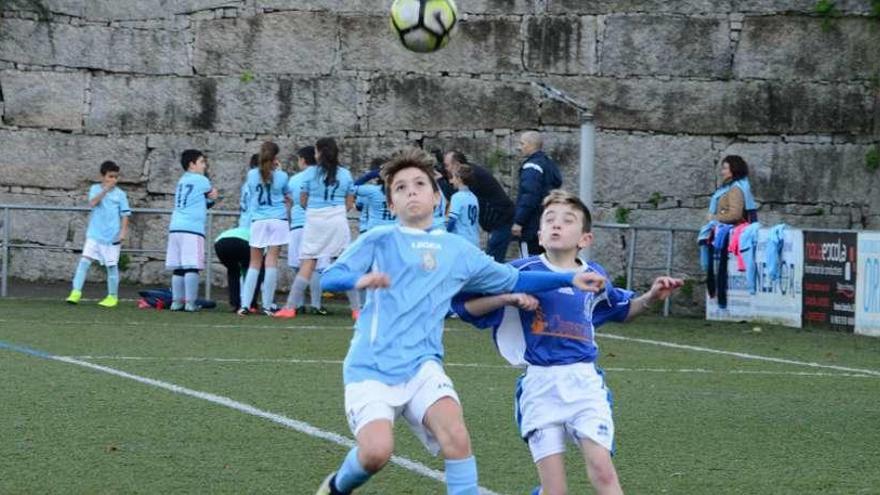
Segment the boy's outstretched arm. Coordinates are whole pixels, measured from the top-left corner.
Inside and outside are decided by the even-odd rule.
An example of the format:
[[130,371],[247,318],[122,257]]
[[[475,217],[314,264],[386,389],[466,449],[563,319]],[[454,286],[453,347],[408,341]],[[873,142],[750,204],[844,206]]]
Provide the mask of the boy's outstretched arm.
[[649,291],[638,297],[631,300],[628,314],[625,321],[629,321],[645,311],[651,303],[667,299],[672,293],[683,285],[683,279],[662,276],[655,279]]
[[538,299],[528,294],[522,293],[510,293],[498,295],[474,298],[464,303],[463,307],[469,314],[475,317],[483,316],[504,306],[514,306],[527,311],[533,311],[538,308],[539,303]]
[[605,277],[600,274],[593,272],[566,273],[527,271],[521,271],[511,293],[521,292],[530,293],[541,292],[567,286],[572,286],[588,292],[599,292],[604,288],[605,282]]

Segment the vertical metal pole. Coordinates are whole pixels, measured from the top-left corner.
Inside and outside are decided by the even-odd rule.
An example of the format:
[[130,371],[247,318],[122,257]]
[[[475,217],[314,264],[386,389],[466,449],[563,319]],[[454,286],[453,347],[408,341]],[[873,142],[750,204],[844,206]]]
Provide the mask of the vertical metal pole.
[[212,232],[213,214],[209,209],[207,213],[205,252],[206,266],[205,297],[206,301],[211,299],[212,272],[213,252]]
[[637,229],[630,227],[630,242],[627,259],[626,286],[626,290],[632,290],[635,254],[637,238]]
[[[666,275],[669,276],[671,275],[671,269],[673,260],[674,246],[674,231],[669,229],[668,234],[667,248],[666,271]],[[665,318],[669,316],[671,301],[668,297],[664,302],[663,314]]]
[[[581,112],[580,117],[580,122],[579,187],[579,194],[580,198],[592,213],[593,208],[593,185],[595,154],[595,127],[592,114]],[[580,254],[583,259],[591,259],[591,250],[589,247],[582,250]]]
[[3,249],[2,272],[0,276],[0,297],[7,297],[8,293],[8,270],[10,250],[9,246],[10,242],[11,220],[10,211],[8,207],[3,210]]

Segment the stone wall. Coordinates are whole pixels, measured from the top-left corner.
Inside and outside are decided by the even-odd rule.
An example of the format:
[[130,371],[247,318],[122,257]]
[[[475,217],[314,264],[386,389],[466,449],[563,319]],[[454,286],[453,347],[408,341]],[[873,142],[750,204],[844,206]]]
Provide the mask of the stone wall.
[[[405,52],[389,30],[386,9],[391,0],[94,0],[4,0],[0,26],[0,203],[80,205],[102,159],[114,159],[123,166],[122,184],[135,207],[168,207],[180,168],[176,161],[182,149],[194,147],[208,151],[213,179],[227,199],[221,208],[233,209],[247,159],[263,139],[275,139],[287,152],[327,134],[340,138],[344,160],[359,172],[372,157],[413,141],[428,147],[459,148],[492,167],[513,193],[517,162],[514,148],[516,133],[527,128],[545,131],[549,152],[561,162],[569,189],[577,184],[578,115],[546,97],[529,83],[543,80],[593,108],[597,126],[596,216],[599,221],[698,227],[704,220],[709,197],[718,182],[718,159],[727,154],[742,154],[749,162],[762,220],[803,227],[880,228],[880,182],[865,157],[880,144],[880,23],[869,1],[835,1],[838,15],[829,19],[815,14],[815,1],[460,0],[463,18],[449,47],[431,56]],[[15,213],[11,237],[20,241],[77,248],[83,243],[84,213]],[[15,252],[11,273],[27,279],[68,279],[76,254],[56,253],[44,258],[33,252]],[[130,247],[163,249],[167,216],[136,217]],[[617,274],[625,269],[620,235],[599,230],[595,256]],[[165,277],[154,256],[135,257],[123,276],[131,282],[158,283]],[[689,235],[677,235],[675,273],[697,274],[694,245]],[[662,265],[664,235],[640,237],[638,266]]]

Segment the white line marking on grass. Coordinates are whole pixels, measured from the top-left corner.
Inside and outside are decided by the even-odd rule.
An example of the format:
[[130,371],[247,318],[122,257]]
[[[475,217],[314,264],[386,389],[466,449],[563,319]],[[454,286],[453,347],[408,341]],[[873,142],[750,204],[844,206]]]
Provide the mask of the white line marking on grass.
[[[149,361],[226,363],[261,364],[301,364],[340,365],[344,362],[340,360],[330,360],[287,358],[244,358],[198,357],[189,356],[181,357],[135,356],[100,355],[83,355],[81,356],[67,356],[74,359],[92,360]],[[783,376],[822,377],[878,378],[878,376],[861,373],[838,373],[783,371],[759,370],[713,370],[701,368],[641,368],[603,367],[605,371],[624,372],[717,374]],[[496,365],[480,363],[458,363],[444,362],[444,367],[454,367],[484,369],[516,369],[509,365]]]
[[719,350],[715,349],[676,343],[622,336],[613,334],[601,333],[596,336],[603,338],[641,343],[684,350],[724,355],[747,359],[802,366],[817,368],[830,369],[852,373],[876,376],[880,376],[880,371],[868,369],[863,369],[801,361],[757,355],[739,352]]
[[194,323],[183,320],[175,322],[158,322],[134,321],[114,322],[103,320],[90,321],[86,320],[33,320],[11,319],[0,319],[0,323],[13,323],[17,324],[36,323],[57,326],[66,326],[81,325],[119,327],[121,326],[156,327],[219,328],[252,329],[304,329],[311,330],[348,328],[340,325],[256,325],[246,323],[247,319],[243,319],[237,324],[222,324]]
[[[321,429],[304,422],[274,413],[262,410],[250,405],[223,396],[191,389],[171,383],[137,375],[120,370],[70,357],[53,355],[39,350],[7,343],[0,341],[0,349],[6,349],[36,357],[67,363],[87,368],[173,392],[179,394],[200,399],[258,417],[265,419],[316,438],[326,440],[348,448],[357,445],[354,441],[341,435]],[[415,473],[445,483],[444,473],[430,468],[416,461],[395,455],[391,457],[391,462]],[[501,495],[485,488],[479,487],[480,493],[484,495]]]

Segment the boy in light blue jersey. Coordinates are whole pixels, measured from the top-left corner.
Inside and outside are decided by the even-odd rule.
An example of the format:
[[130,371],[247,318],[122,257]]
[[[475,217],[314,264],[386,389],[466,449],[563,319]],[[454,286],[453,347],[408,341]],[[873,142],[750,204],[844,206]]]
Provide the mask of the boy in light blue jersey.
[[[382,165],[387,162],[387,158],[381,157],[373,159],[370,166],[370,171],[355,182],[355,206],[361,213],[359,224],[359,230],[361,234],[377,226],[397,223],[397,218],[388,207],[385,192],[385,187],[378,172]],[[379,183],[370,183],[374,179]],[[367,179],[362,184],[358,182]]]
[[[251,195],[248,186],[246,174],[245,180],[240,187],[239,208],[240,213],[238,225],[241,228],[250,229],[250,225],[252,221],[253,211],[251,200]],[[254,153],[250,158],[248,171],[259,166],[259,154]]]
[[219,195],[206,176],[207,162],[203,152],[189,148],[181,154],[181,163],[184,173],[179,180],[175,192],[174,207],[169,226],[169,235],[166,256],[166,269],[172,270],[172,299],[171,310],[193,312],[199,309],[196,303],[199,281],[199,272],[205,267],[205,230],[208,207]]
[[665,299],[682,284],[681,280],[668,277],[657,277],[648,293],[636,298],[632,292],[613,287],[604,269],[594,262],[584,262],[577,257],[578,251],[592,244],[590,213],[577,196],[555,189],[544,199],[539,234],[545,254],[513,261],[512,265],[522,273],[593,273],[605,279],[604,290],[598,293],[584,292],[567,288],[542,292],[533,295],[513,294],[479,297],[462,293],[453,298],[453,307],[462,319],[482,328],[493,327],[496,345],[500,353],[513,365],[527,367],[525,374],[519,380],[516,393],[516,417],[522,437],[529,445],[541,482],[532,495],[555,495],[568,493],[564,463],[566,437],[572,439],[581,449],[589,478],[598,495],[623,494],[611,457],[614,438],[614,425],[611,414],[611,394],[605,384],[603,372],[596,365],[598,350],[595,341],[595,328],[609,321],[625,322],[644,311],[651,302]]
[[89,205],[92,209],[82,256],[77,266],[72,283],[72,290],[65,302],[77,305],[81,299],[83,286],[91,263],[96,260],[106,267],[108,295],[97,304],[103,307],[111,308],[118,305],[118,296],[119,276],[118,265],[121,249],[121,243],[125,240],[128,230],[128,222],[131,212],[125,192],[117,187],[120,167],[112,161],[105,161],[99,166],[102,179],[101,184],[94,184],[90,187],[88,199]]
[[362,235],[323,275],[322,285],[327,290],[368,289],[368,296],[344,362],[345,405],[350,427],[357,439],[357,446],[351,450],[338,470],[326,478],[316,494],[346,494],[363,484],[387,463],[393,451],[393,421],[402,414],[414,432],[433,454],[441,452],[446,460],[446,493],[453,495],[474,495],[478,493],[477,470],[457,395],[442,366],[444,353],[442,343],[443,321],[452,296],[463,288],[473,292],[500,293],[515,291],[538,291],[575,286],[585,290],[599,290],[605,279],[590,273],[567,274],[521,273],[510,266],[500,264],[460,237],[432,227],[434,209],[441,195],[433,176],[432,157],[418,148],[405,148],[383,167],[382,175],[388,188],[387,201],[401,224],[377,227]]
[[451,184],[457,188],[457,192],[453,194],[450,200],[450,205],[447,223],[447,231],[462,236],[476,246],[479,246],[479,205],[477,197],[470,191],[469,187],[473,178],[472,170],[467,164],[461,164],[452,175]]

